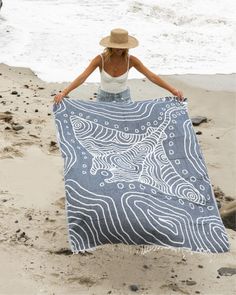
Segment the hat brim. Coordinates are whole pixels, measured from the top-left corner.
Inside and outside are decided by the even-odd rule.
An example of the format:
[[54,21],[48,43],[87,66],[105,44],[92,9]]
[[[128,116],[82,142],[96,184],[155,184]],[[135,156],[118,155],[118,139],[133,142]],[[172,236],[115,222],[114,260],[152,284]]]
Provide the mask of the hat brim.
[[103,38],[102,38],[99,44],[105,47],[118,48],[133,48],[138,46],[139,44],[138,40],[134,37],[130,36],[128,36],[128,42],[126,43],[116,43],[110,42],[110,36],[108,36]]

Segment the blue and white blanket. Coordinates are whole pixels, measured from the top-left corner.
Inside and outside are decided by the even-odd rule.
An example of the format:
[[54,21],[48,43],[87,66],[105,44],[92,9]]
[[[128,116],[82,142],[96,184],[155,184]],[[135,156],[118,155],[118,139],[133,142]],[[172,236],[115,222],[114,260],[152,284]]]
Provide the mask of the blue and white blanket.
[[64,161],[64,172],[69,239],[72,252],[76,253],[95,248],[100,245],[109,244],[157,245],[166,247],[183,248],[198,252],[210,252],[214,253],[225,252],[229,250],[228,238],[219,213],[201,150],[187,112],[187,103],[181,103],[173,97],[125,103],[113,102],[101,102],[65,99],[58,105],[54,104],[53,109],[57,130],[58,140]]

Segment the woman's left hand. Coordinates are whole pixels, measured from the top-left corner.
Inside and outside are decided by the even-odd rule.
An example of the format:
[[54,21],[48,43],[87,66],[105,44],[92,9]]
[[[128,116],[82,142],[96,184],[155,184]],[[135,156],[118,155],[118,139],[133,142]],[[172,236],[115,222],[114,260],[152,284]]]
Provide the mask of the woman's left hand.
[[178,100],[183,101],[184,98],[183,93],[182,91],[177,89],[173,89],[171,92],[172,94],[178,97]]

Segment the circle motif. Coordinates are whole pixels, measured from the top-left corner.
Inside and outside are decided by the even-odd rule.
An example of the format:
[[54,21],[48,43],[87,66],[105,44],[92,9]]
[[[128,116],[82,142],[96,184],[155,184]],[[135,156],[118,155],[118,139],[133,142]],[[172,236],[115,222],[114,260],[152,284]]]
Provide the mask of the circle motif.
[[210,211],[214,209],[214,207],[213,206],[209,206],[206,208]]
[[189,203],[189,207],[192,209],[194,209],[194,204],[193,203]]
[[206,188],[202,185],[200,185],[200,190],[204,191],[205,189]]
[[123,189],[124,187],[125,186],[121,183],[118,183],[117,186],[119,189]]
[[104,176],[108,176],[108,172],[107,171],[103,171],[100,173]]
[[184,205],[184,201],[181,199],[179,199],[179,203],[182,205]]

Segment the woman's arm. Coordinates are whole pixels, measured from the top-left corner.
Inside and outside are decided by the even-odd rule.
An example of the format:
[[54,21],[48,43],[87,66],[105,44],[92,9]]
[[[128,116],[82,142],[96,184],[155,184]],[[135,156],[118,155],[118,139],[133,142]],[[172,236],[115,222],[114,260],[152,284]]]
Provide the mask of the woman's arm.
[[100,54],[93,59],[85,70],[72,82],[61,92],[57,94],[54,98],[54,102],[57,103],[59,103],[63,98],[63,97],[67,95],[73,90],[79,86],[84,83],[84,82],[89,76],[99,65],[101,61],[101,59]]
[[183,95],[182,91],[178,90],[163,80],[154,73],[152,72],[146,67],[143,64],[139,59],[133,56],[130,56],[131,66],[134,66],[135,68],[136,69],[145,76],[151,81],[161,87],[167,90],[182,100],[183,99]]

